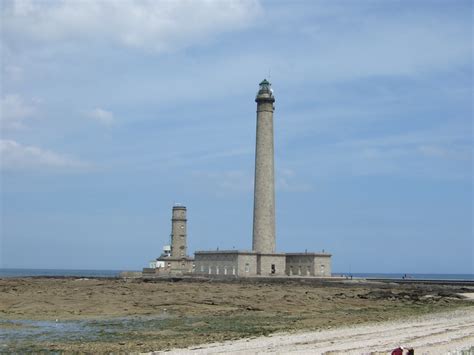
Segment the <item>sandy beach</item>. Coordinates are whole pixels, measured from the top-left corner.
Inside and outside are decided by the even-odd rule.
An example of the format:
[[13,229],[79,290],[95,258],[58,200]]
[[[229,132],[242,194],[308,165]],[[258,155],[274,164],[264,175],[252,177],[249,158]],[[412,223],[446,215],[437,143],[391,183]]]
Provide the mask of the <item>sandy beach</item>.
[[[202,347],[206,344],[225,343],[205,349],[220,352],[230,352],[295,351],[305,352],[317,347],[329,352],[336,345],[343,347],[339,350],[360,349],[348,340],[361,339],[360,348],[373,347],[374,351],[383,350],[403,341],[410,346],[411,326],[403,326],[414,317],[432,317],[433,324],[420,321],[413,323],[423,336],[431,337],[430,332],[444,334],[460,320],[472,328],[473,303],[460,294],[474,293],[473,286],[403,284],[357,280],[321,281],[256,282],[240,281],[231,282],[182,280],[178,282],[159,280],[148,282],[140,280],[69,278],[20,278],[16,279],[0,279],[0,352],[34,352],[47,351],[70,352],[147,352]],[[379,332],[388,337],[385,341],[372,335]],[[447,320],[436,328],[436,319]],[[464,330],[460,329],[452,336],[457,338]],[[454,324],[449,323],[450,317],[454,317]],[[453,314],[441,318],[440,314]]]
[[333,354],[337,353],[352,354],[386,354],[400,346],[414,349],[415,353],[426,354],[454,354],[463,352],[474,353],[474,309],[470,308],[448,312],[432,314],[395,321],[363,325],[311,332],[276,334],[264,337],[216,343],[165,352],[156,352],[152,354],[262,354],[266,353]]

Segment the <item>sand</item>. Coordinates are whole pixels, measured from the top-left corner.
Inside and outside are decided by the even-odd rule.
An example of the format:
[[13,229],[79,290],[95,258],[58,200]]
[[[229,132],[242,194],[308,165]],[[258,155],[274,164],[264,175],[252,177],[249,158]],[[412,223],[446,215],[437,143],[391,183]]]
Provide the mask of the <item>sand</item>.
[[[211,344],[168,352],[165,354],[252,354],[275,353],[283,354],[294,353],[331,354],[335,353],[354,354],[386,354],[398,347],[413,348],[416,354],[435,354],[460,353],[466,351],[474,352],[474,309],[470,308],[448,312],[427,315],[395,321],[347,327],[340,327],[336,329],[292,334],[275,334],[265,337],[260,337],[253,339],[244,339]],[[156,352],[152,354],[161,354],[165,352]]]

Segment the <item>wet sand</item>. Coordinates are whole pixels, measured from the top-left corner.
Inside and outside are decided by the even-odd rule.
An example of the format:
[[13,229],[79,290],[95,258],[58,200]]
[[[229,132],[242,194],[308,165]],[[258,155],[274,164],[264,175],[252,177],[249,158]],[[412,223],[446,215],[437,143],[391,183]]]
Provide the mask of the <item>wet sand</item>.
[[[144,282],[140,280],[57,278],[23,278],[19,279],[0,279],[0,338],[3,351],[38,351],[43,350],[64,351],[111,352],[152,351],[186,347],[199,344],[267,335],[277,332],[297,332],[309,330],[328,330],[336,327],[394,320],[406,317],[451,310],[461,307],[474,307],[474,302],[465,300],[457,294],[473,292],[472,287],[428,285],[401,285],[390,283],[356,281],[308,283],[293,282],[271,283],[225,282]],[[45,324],[53,330],[43,334],[38,324]],[[12,330],[22,327],[36,331],[19,333]],[[54,321],[62,332],[60,337],[54,332]],[[20,323],[21,319],[25,322],[38,321],[48,321],[52,323]],[[68,333],[66,329],[78,327],[79,331]],[[44,336],[38,337],[38,332]]]

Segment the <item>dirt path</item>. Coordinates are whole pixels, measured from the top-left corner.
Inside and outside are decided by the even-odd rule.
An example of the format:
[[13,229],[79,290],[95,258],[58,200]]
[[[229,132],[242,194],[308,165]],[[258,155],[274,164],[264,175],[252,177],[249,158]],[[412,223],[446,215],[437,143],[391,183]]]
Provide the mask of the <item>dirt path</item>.
[[388,322],[359,326],[338,328],[333,330],[288,334],[275,334],[271,336],[216,343],[169,352],[165,354],[181,354],[185,353],[202,354],[223,354],[292,353],[330,354],[334,353],[375,354],[381,353],[385,354],[399,346],[410,347],[414,348],[416,354],[444,354],[469,349],[474,350],[474,309],[468,308],[445,313],[427,315],[402,321]]

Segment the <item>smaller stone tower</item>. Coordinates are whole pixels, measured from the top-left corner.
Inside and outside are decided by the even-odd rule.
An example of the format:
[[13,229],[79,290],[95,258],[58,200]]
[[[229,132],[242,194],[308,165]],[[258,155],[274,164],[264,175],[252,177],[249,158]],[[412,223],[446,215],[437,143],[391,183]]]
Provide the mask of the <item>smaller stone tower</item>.
[[174,205],[172,211],[172,222],[171,245],[171,258],[185,258],[187,255],[187,240],[186,221],[187,223],[186,214],[186,206]]

